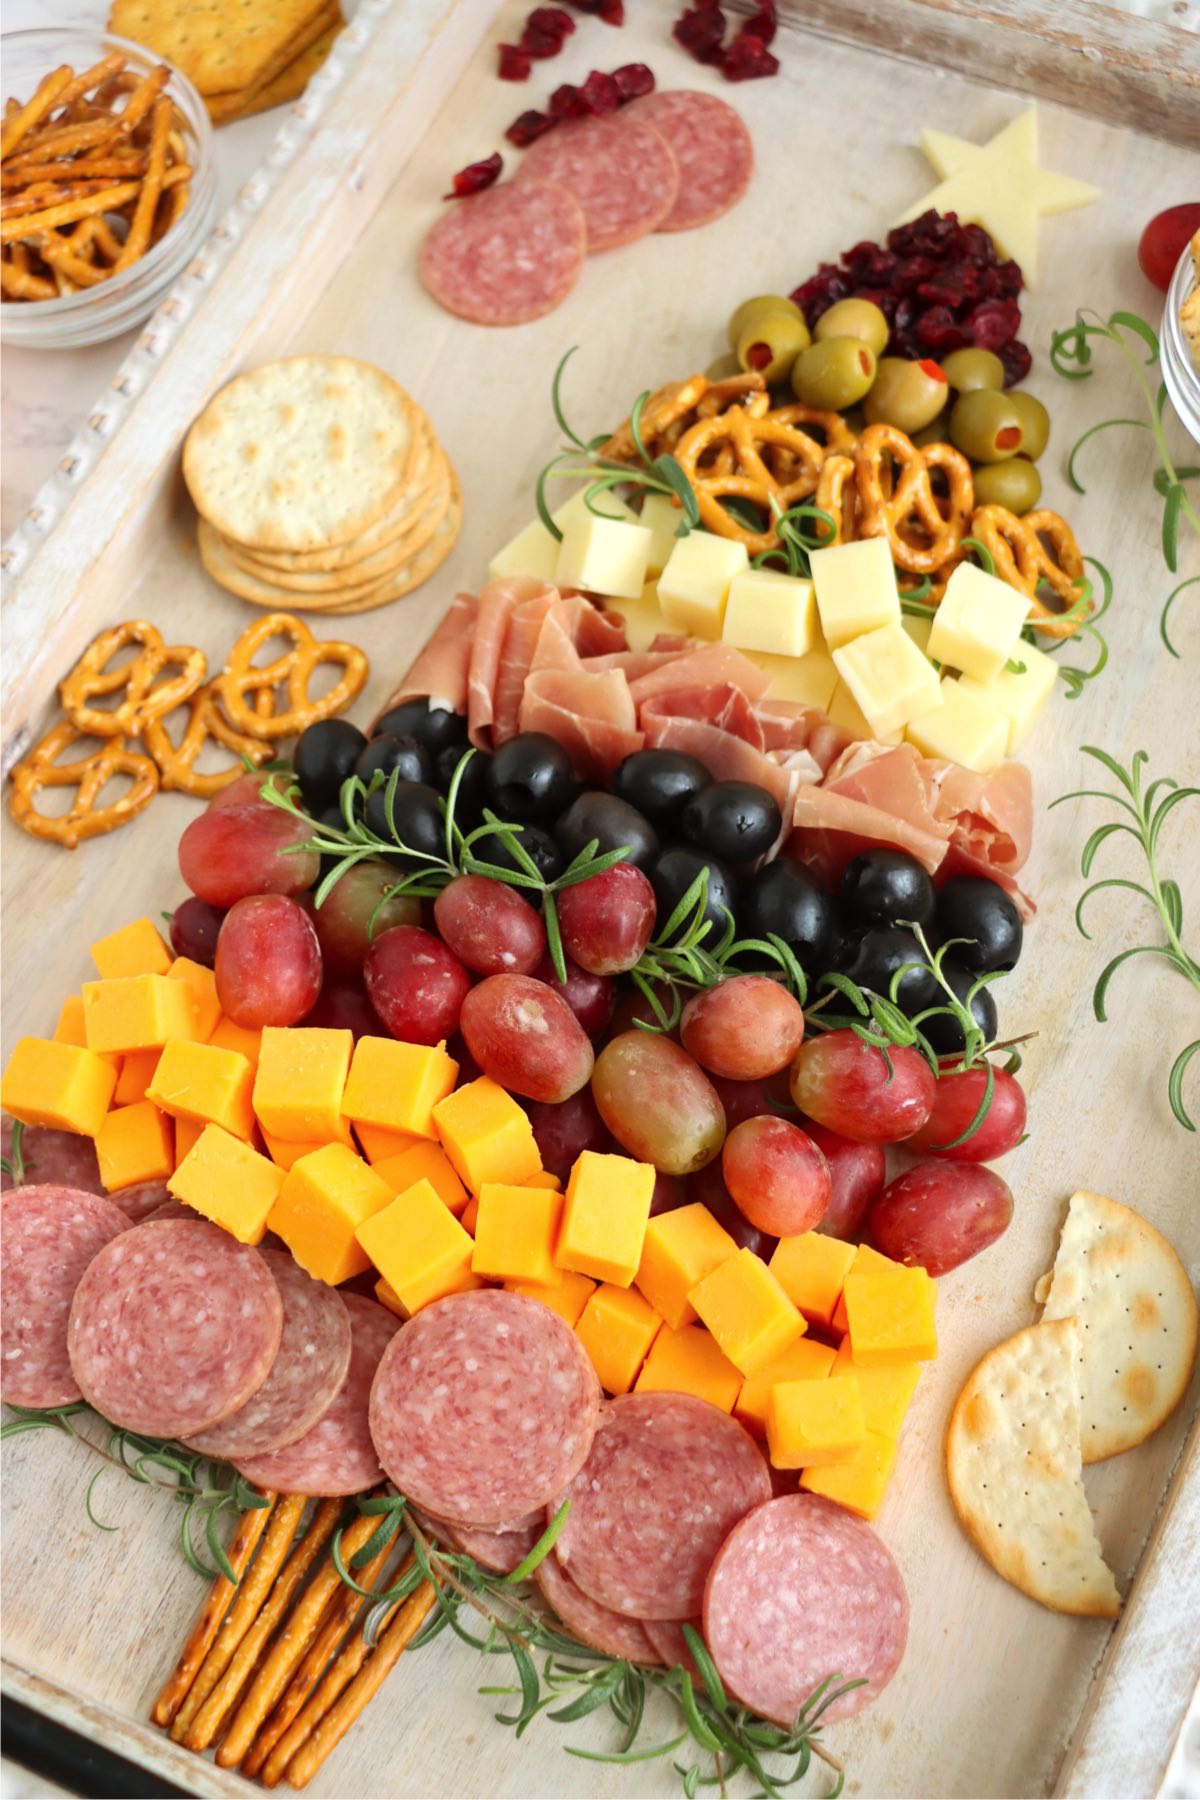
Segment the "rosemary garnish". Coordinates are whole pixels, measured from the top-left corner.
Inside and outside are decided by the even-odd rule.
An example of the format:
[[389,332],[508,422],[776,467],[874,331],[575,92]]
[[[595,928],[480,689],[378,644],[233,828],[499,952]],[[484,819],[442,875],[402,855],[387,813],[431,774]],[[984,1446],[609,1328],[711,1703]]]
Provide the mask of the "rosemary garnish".
[[[811,577],[810,553],[831,543],[837,537],[837,521],[828,511],[813,503],[801,503],[776,516],[775,525],[779,546],[761,552],[750,561],[753,568],[781,567],[783,572],[795,577]],[[813,530],[807,525],[810,520],[819,529]],[[760,521],[752,521],[753,528],[757,529]]]
[[[1076,927],[1085,938],[1091,938],[1083,922],[1083,908],[1091,896],[1105,889],[1123,889],[1148,901],[1158,915],[1167,942],[1132,946],[1110,959],[1097,979],[1093,994],[1093,1012],[1098,1021],[1107,1022],[1106,999],[1110,981],[1121,964],[1142,954],[1162,957],[1200,993],[1200,965],[1182,944],[1183,908],[1179,883],[1159,873],[1157,859],[1161,829],[1178,803],[1200,797],[1200,787],[1181,787],[1172,777],[1159,777],[1143,789],[1142,777],[1149,759],[1146,752],[1137,750],[1127,770],[1110,754],[1094,746],[1082,746],[1083,753],[1103,765],[1125,791],[1080,789],[1051,801],[1051,807],[1082,798],[1099,798],[1119,807],[1129,817],[1103,823],[1091,833],[1081,853],[1081,874],[1088,880],[1099,848],[1118,832],[1131,836],[1137,842],[1145,860],[1149,885],[1123,877],[1110,877],[1089,883],[1080,897],[1075,912]],[[1168,1073],[1168,1098],[1173,1115],[1186,1130],[1197,1129],[1183,1102],[1182,1085],[1187,1066],[1200,1050],[1200,1036],[1178,1053]],[[1161,800],[1157,797],[1162,789],[1169,790]]]
[[26,1172],[26,1163],[23,1150],[23,1142],[25,1126],[21,1120],[13,1120],[9,1154],[5,1157],[0,1157],[0,1169],[10,1176],[15,1187],[24,1184]]

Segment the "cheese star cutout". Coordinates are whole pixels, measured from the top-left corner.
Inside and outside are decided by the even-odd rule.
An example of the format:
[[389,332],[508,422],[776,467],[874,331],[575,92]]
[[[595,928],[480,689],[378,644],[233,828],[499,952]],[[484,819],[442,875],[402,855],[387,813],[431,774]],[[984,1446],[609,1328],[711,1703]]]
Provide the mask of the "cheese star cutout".
[[931,208],[943,214],[954,211],[962,222],[976,222],[990,233],[1001,253],[1019,262],[1026,286],[1034,287],[1037,277],[1037,219],[1088,204],[1099,198],[1101,190],[1081,180],[1037,165],[1038,141],[1036,108],[1031,106],[985,144],[978,145],[932,129],[921,129],[921,149],[942,179],[939,184],[900,216],[896,223],[905,223]]

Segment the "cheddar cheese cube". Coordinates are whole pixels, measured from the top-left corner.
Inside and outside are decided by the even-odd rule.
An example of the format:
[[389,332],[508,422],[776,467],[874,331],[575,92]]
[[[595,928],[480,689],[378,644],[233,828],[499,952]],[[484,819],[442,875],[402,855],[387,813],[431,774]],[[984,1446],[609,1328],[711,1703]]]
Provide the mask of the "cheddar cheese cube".
[[1012,658],[1020,667],[1011,670],[1007,665],[984,684],[965,674],[959,680],[960,691],[970,693],[1002,714],[1008,723],[1007,755],[1014,755],[1024,741],[1053,692],[1058,674],[1058,667],[1053,658],[1035,646],[1021,642]]
[[658,599],[656,582],[651,581],[643,588],[641,596],[636,599],[625,597],[607,611],[619,612],[624,622],[627,643],[631,650],[641,652],[648,649],[656,637],[668,630]]
[[62,1003],[53,1035],[53,1040],[86,1048],[86,1035],[84,1019],[82,994],[70,994]]
[[771,1391],[767,1422],[767,1439],[771,1463],[780,1468],[821,1467],[850,1460],[861,1447],[867,1430],[857,1380],[851,1375],[777,1383]]
[[196,1142],[166,1183],[171,1194],[246,1244],[258,1244],[264,1235],[268,1218],[278,1200],[285,1179],[284,1172],[242,1140],[214,1124],[206,1124]]
[[353,1035],[348,1029],[265,1027],[262,1034],[259,1059],[253,1085],[253,1110],[261,1125],[275,1137],[285,1140],[322,1144],[336,1142],[349,1146],[349,1131],[342,1117],[342,1103],[353,1047]]
[[113,1098],[113,1106],[129,1105],[145,1098],[162,1052],[158,1047],[146,1050],[130,1052],[121,1059],[117,1083]]
[[145,974],[83,983],[82,993],[88,1049],[100,1052],[125,1052],[163,1046],[172,1039],[196,1039],[197,1031],[191,990],[187,983],[159,974]]
[[527,1115],[505,1090],[487,1077],[480,1077],[445,1097],[433,1107],[434,1123],[447,1156],[469,1190],[477,1194],[486,1181],[519,1186],[541,1169],[541,1159]]
[[564,528],[555,564],[554,583],[561,589],[577,589],[617,598],[639,596],[645,583],[653,534],[646,525],[611,516],[611,509],[606,508],[606,495],[595,499],[596,512],[586,506],[570,518]]
[[638,523],[651,531],[651,541],[647,559],[647,574],[655,579],[663,570],[674,546],[679,528],[683,521],[682,507],[670,494],[647,492],[637,518]]
[[843,683],[870,724],[872,735],[878,738],[896,731],[940,704],[942,693],[937,672],[897,621],[869,632],[832,651],[833,659]]
[[[388,1282],[382,1278],[375,1283],[375,1292],[380,1302],[405,1321],[413,1315]],[[439,1298],[444,1298],[451,1294],[478,1290],[486,1285],[467,1268]]]
[[144,1099],[132,1104],[116,1108],[107,1114],[96,1136],[96,1151],[101,1179],[109,1192],[136,1182],[165,1179],[173,1173],[175,1166],[174,1135],[170,1119],[149,1101]]
[[174,1161],[176,1170],[183,1162],[203,1133],[205,1126],[203,1122],[189,1119],[177,1118],[174,1122]]
[[[394,1201],[392,1190],[347,1145],[333,1141],[297,1160],[286,1174],[275,1170],[281,1181],[277,1199],[270,1212],[269,1226],[288,1246],[299,1265],[315,1278],[334,1286],[369,1268],[371,1257],[355,1236],[359,1228]],[[388,1270],[379,1269],[391,1281]]]
[[717,1406],[726,1413],[732,1413],[742,1385],[742,1376],[721,1350],[709,1332],[700,1325],[688,1325],[677,1331],[664,1324],[658,1331],[635,1385],[635,1392],[669,1391],[693,1394]]
[[562,1184],[560,1178],[547,1170],[541,1170],[529,1178],[523,1185],[530,1187],[542,1188],[558,1193],[562,1193]]
[[896,577],[887,538],[872,537],[812,551],[809,558],[821,630],[828,648],[832,651],[866,633],[890,624],[899,625],[901,614]]
[[270,1158],[278,1167],[286,1172],[301,1158],[311,1154],[323,1146],[319,1143],[292,1142],[276,1138],[259,1126],[259,1130],[263,1143]]
[[1009,729],[1009,721],[986,697],[985,690],[978,686],[965,688],[958,680],[946,676],[940,684],[938,704],[908,721],[905,733],[906,739],[925,756],[950,760],[975,773],[987,775],[994,771],[1005,758]]
[[25,1037],[18,1040],[0,1081],[0,1106],[14,1118],[28,1125],[49,1126],[93,1137],[99,1132],[119,1078],[114,1064],[90,1049],[53,1040]]
[[405,1132],[395,1132],[361,1122],[353,1127],[353,1134],[365,1159],[373,1166],[401,1155],[426,1140]]
[[717,1266],[737,1254],[738,1244],[703,1205],[697,1201],[650,1218],[647,1225],[635,1283],[650,1305],[676,1330],[696,1319],[696,1313],[688,1298],[691,1289]]
[[624,1394],[630,1390],[662,1324],[662,1319],[635,1289],[604,1283],[595,1290],[582,1312],[575,1330],[592,1363],[602,1387],[610,1394]]
[[810,1466],[802,1471],[799,1482],[801,1490],[821,1495],[847,1508],[867,1520],[874,1519],[882,1503],[896,1459],[897,1447],[894,1440],[868,1427],[857,1451],[845,1461],[818,1467]]
[[471,1266],[476,1274],[498,1280],[521,1280],[545,1286],[554,1286],[561,1275],[553,1260],[563,1213],[564,1197],[550,1190],[485,1182],[480,1189]]
[[469,1200],[467,1205],[459,1216],[460,1222],[470,1235],[474,1237],[476,1229],[479,1205],[478,1196],[472,1196]]
[[829,1328],[847,1274],[855,1259],[855,1247],[821,1233],[812,1231],[780,1239],[768,1265],[792,1302],[810,1324]]
[[223,1015],[208,1039],[209,1043],[220,1048],[236,1050],[247,1058],[253,1067],[257,1068],[261,1046],[261,1029],[242,1026]]
[[432,1140],[436,1135],[432,1108],[452,1092],[458,1075],[458,1065],[441,1044],[433,1046],[411,1044],[388,1038],[363,1036],[355,1046],[342,1102],[343,1112],[356,1126],[361,1123],[395,1132],[402,1132]]
[[[472,1240],[428,1181],[422,1180],[364,1217],[357,1227],[357,1246],[388,1283],[410,1314],[454,1291],[460,1291],[464,1278],[471,1276]],[[378,1179],[370,1170],[366,1171],[373,1181]]]
[[376,1171],[392,1188],[395,1193],[400,1193],[420,1179],[427,1179],[453,1214],[460,1217],[468,1203],[467,1191],[440,1146],[436,1143],[414,1138],[410,1147],[395,1155],[371,1163]]
[[729,588],[735,577],[748,571],[749,559],[744,543],[695,529],[675,542],[657,585],[659,604],[669,629],[713,640],[721,636]]
[[854,1375],[858,1381],[867,1431],[879,1434],[886,1438],[897,1439],[921,1373],[921,1365],[915,1362],[888,1366],[866,1367],[854,1363],[848,1338],[840,1346],[832,1369],[836,1375]]
[[824,1379],[835,1365],[835,1353],[831,1348],[806,1337],[797,1339],[783,1352],[744,1380],[735,1410],[740,1422],[758,1436],[765,1436],[772,1388],[777,1384],[788,1381]]
[[560,1271],[560,1280],[552,1287],[521,1281],[509,1281],[504,1284],[506,1290],[539,1300],[563,1318],[569,1327],[574,1329],[588,1300],[597,1288],[597,1284],[588,1277],[573,1271]]
[[985,683],[999,673],[1018,647],[1021,631],[1033,603],[1027,595],[973,563],[964,560],[953,569],[934,617],[928,644],[928,656]]
[[174,955],[150,918],[140,918],[92,944],[90,952],[100,977],[105,978],[168,973]]
[[[885,1269],[895,1266],[892,1261],[865,1243],[855,1247],[851,1269],[859,1271],[872,1268]],[[848,1331],[848,1324],[843,1281],[843,1291],[839,1298],[833,1312],[830,1329],[836,1334],[844,1339]]]
[[725,641],[742,650],[800,658],[813,648],[819,632],[812,580],[765,568],[746,570],[734,576],[729,588],[722,634]]
[[886,1270],[851,1268],[844,1287],[852,1359],[856,1366],[867,1368],[933,1360],[938,1352],[935,1322],[936,1284],[922,1268],[893,1264]]
[[191,995],[195,1028],[193,1035],[201,1041],[208,1041],[222,1018],[220,1002],[217,995],[215,974],[213,970],[185,957],[179,957],[173,961],[166,973],[170,978],[184,983]]
[[722,1262],[690,1290],[689,1301],[720,1347],[745,1377],[780,1355],[806,1328],[804,1320],[772,1272],[752,1251],[744,1247]]
[[764,653],[747,653],[752,661],[770,677],[766,698],[793,702],[827,712],[839,679],[831,654],[822,643],[798,658]]
[[[560,542],[538,516],[495,554],[489,564],[489,575],[493,579],[524,575],[549,583],[554,582]],[[551,513],[559,532],[565,532],[571,520],[586,511],[585,490],[580,489]],[[607,513],[634,522],[638,522],[631,508],[611,493],[606,493],[601,503]]]
[[831,721],[858,739],[874,739],[892,748],[903,741],[903,731],[899,729],[888,733],[878,734],[873,729],[871,723],[858,705],[846,684],[838,677],[828,704],[824,709]]
[[213,1122],[242,1139],[250,1139],[255,1121],[250,1101],[255,1074],[247,1058],[236,1051],[219,1048],[207,1043],[173,1040],[161,1050],[146,1096],[163,1111],[175,1117],[184,1116],[204,1123]]
[[556,1259],[559,1265],[623,1287],[629,1287],[640,1264],[656,1177],[654,1167],[622,1156],[583,1151],[573,1167],[568,1182]]

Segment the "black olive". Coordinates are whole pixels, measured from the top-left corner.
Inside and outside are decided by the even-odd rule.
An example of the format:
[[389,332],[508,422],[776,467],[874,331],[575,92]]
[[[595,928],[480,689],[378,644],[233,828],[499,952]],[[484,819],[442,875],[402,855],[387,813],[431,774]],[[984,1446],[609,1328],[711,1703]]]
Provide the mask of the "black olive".
[[312,812],[336,804],[343,782],[354,772],[357,759],[365,747],[367,740],[358,728],[345,719],[328,719],[311,724],[298,737],[293,754],[293,763],[306,807]]
[[972,940],[954,945],[953,956],[957,963],[978,973],[1012,969],[1020,957],[1023,939],[1022,923],[1016,905],[1003,888],[985,877],[957,876],[947,882],[937,895],[937,924],[941,940],[956,938]]
[[559,819],[554,828],[556,837],[567,859],[572,860],[594,839],[600,855],[627,846],[630,852],[629,861],[647,871],[658,856],[660,847],[657,834],[646,818],[625,801],[612,794],[597,790],[588,790],[579,796]]
[[761,938],[773,933],[787,941],[807,975],[816,976],[834,964],[841,938],[832,898],[804,866],[789,859],[779,859],[760,870],[748,884],[740,910],[740,926],[744,935]]
[[[961,1023],[951,1013],[930,1018],[922,1022],[920,1029],[938,1055],[953,1055],[961,1052],[965,1046]],[[987,1042],[993,1041],[997,1033],[997,1011],[995,1001],[989,986],[978,989],[970,1003],[971,1014],[982,1031]],[[964,967],[947,956],[942,963],[942,973],[958,999],[965,1003],[972,984],[980,978],[978,972]],[[937,1005],[947,1000],[943,989]]]
[[576,786],[569,757],[561,745],[547,734],[533,732],[520,734],[502,745],[491,759],[487,774],[487,783],[492,805],[501,816],[523,822],[549,824],[566,808],[573,798]]
[[[898,970],[908,962],[926,963],[926,959],[915,936],[907,930],[892,926],[872,928],[861,935],[848,962],[844,966],[846,976],[859,986],[887,999],[891,999],[891,980]],[[910,969],[901,977],[895,1002],[906,1016],[913,1016],[928,1007],[937,1005],[944,993],[927,967],[923,970]]]
[[[445,858],[445,829],[441,798],[435,789],[425,783],[401,781],[397,782],[390,810],[387,805],[388,785],[382,787],[367,798],[364,820],[368,828],[387,843],[397,843],[428,856]],[[392,858],[388,861],[409,870],[428,866],[419,858]]]
[[[672,913],[702,870],[709,871],[703,918],[711,923],[711,928],[703,941],[703,947],[710,950],[719,942],[727,927],[726,912],[734,912],[736,892],[733,877],[719,862],[686,846],[674,846],[665,851],[649,874],[656,898],[658,933],[665,927]],[[668,942],[676,942],[688,929],[692,921],[689,915],[672,934]]]
[[381,770],[386,776],[398,769],[401,782],[428,783],[432,775],[432,762],[428,751],[413,738],[387,734],[374,736],[361,752],[355,766],[355,772],[368,784],[375,771]]
[[898,850],[878,848],[860,853],[847,864],[842,877],[842,902],[849,920],[860,926],[868,926],[913,923],[926,927],[933,920],[936,898],[933,884],[925,868],[913,858]]
[[[553,881],[562,873],[566,865],[563,853],[550,833],[536,825],[524,824],[519,827],[519,837],[522,846],[532,858],[544,880]],[[501,836],[487,836],[476,841],[472,848],[477,858],[505,869],[518,869],[518,863]]]
[[[456,794],[455,817],[460,829],[468,831],[482,823],[484,807],[490,804],[486,780],[489,755],[476,751],[468,757]],[[434,785],[443,793],[448,794],[455,772],[467,753],[467,747],[456,744],[446,746],[436,754],[434,761]]]
[[467,741],[467,721],[464,716],[445,709],[432,707],[428,695],[405,700],[382,715],[372,730],[372,738],[387,734],[413,738],[434,756],[447,745],[465,745]]
[[765,854],[778,839],[782,829],[782,816],[778,804],[765,789],[743,781],[722,781],[713,783],[687,803],[682,815],[682,829],[685,837],[700,849],[732,864],[747,862]]
[[648,819],[659,831],[676,829],[684,806],[712,782],[711,774],[698,759],[684,753],[662,749],[636,751],[626,757],[617,768],[611,782],[612,791]]

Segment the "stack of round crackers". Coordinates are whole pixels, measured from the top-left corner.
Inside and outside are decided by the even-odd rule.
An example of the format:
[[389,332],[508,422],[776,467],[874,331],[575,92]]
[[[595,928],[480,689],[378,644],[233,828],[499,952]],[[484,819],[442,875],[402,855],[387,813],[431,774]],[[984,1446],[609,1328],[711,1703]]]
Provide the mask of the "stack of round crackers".
[[184,445],[183,473],[200,518],[199,549],[206,569],[222,586],[247,601],[267,608],[347,614],[380,607],[411,592],[439,567],[454,546],[463,509],[457,480],[425,413],[391,377],[371,365],[346,357],[312,355],[269,364],[238,378],[218,393],[192,426]]

